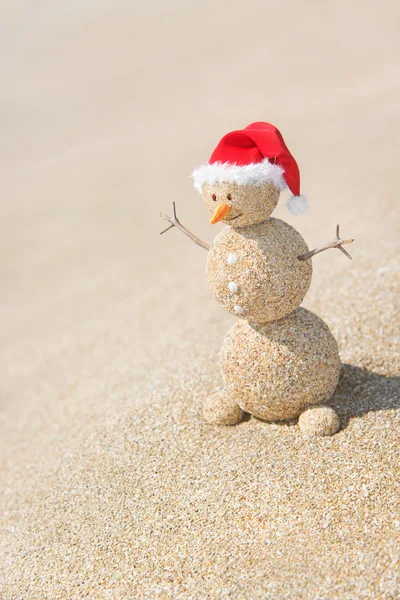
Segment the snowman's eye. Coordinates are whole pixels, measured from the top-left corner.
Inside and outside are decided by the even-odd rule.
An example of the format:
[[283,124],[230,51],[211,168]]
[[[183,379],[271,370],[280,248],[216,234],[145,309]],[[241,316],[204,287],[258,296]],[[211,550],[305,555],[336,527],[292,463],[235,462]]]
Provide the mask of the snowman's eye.
[[217,197],[216,199],[216,194],[212,194],[212,197],[213,201],[216,201]]
[[231,194],[227,194],[226,198],[227,198],[228,201],[231,201],[232,199]]

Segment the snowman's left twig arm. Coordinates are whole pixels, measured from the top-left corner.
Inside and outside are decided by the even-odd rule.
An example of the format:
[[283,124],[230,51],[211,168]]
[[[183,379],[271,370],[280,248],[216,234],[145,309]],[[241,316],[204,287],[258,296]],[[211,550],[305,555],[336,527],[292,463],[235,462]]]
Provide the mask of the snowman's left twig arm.
[[303,261],[307,260],[311,258],[315,255],[331,248],[337,248],[343,252],[349,259],[352,259],[351,255],[342,247],[345,244],[350,244],[355,240],[353,239],[342,240],[339,235],[339,225],[337,225],[336,230],[336,238],[331,242],[325,245],[298,256],[299,260]]
[[208,250],[210,249],[210,245],[203,241],[193,234],[185,227],[181,224],[177,216],[175,202],[173,202],[173,218],[163,213],[160,213],[160,216],[170,223],[170,226],[161,232],[161,234],[165,233],[165,232],[174,227],[176,227],[198,245]]

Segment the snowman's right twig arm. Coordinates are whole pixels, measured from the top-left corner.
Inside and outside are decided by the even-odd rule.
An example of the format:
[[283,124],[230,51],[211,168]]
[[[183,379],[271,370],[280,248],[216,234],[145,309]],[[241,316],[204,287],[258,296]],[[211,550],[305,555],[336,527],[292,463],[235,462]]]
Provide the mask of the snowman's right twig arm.
[[336,230],[336,238],[331,242],[325,245],[298,256],[299,260],[303,261],[307,260],[311,258],[315,255],[331,248],[337,248],[343,252],[349,259],[352,259],[351,255],[341,246],[351,243],[355,240],[353,239],[342,240],[339,235],[339,225],[337,225]]
[[170,226],[161,232],[160,235],[164,233],[170,229],[174,227],[178,228],[182,232],[198,245],[208,250],[210,249],[210,245],[203,241],[193,234],[185,227],[181,224],[176,214],[176,209],[175,202],[173,202],[173,218],[163,213],[159,213],[159,216],[166,220],[166,221],[170,223]]

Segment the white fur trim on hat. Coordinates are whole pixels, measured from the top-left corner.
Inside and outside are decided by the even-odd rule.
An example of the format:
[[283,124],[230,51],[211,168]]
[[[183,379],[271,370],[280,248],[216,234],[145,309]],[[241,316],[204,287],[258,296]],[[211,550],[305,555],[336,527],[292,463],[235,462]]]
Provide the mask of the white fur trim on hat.
[[288,188],[283,176],[284,170],[278,165],[272,164],[267,158],[260,162],[242,166],[235,164],[216,162],[212,164],[209,163],[202,165],[194,170],[192,174],[195,188],[200,194],[204,183],[211,183],[233,182],[241,186],[248,185],[259,185],[265,182],[270,182],[280,189]]
[[304,214],[309,208],[308,201],[307,197],[303,195],[297,196],[291,196],[287,201],[286,205],[290,212],[296,216]]

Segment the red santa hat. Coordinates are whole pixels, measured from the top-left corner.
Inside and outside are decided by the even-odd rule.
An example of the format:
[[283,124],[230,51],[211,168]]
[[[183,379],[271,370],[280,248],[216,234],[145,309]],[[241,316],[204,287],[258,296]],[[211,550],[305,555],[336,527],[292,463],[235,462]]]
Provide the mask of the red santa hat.
[[306,196],[300,196],[300,172],[297,164],[287,147],[279,130],[271,124],[263,122],[255,122],[242,129],[228,133],[221,140],[210,157],[209,162],[194,170],[192,175],[195,187],[200,193],[204,183],[234,182],[240,185],[258,185],[265,182],[269,182],[281,189],[289,188],[293,195],[287,202],[289,210],[295,214],[302,214],[308,208]]

